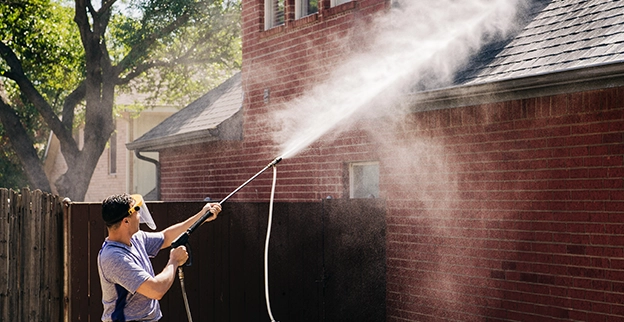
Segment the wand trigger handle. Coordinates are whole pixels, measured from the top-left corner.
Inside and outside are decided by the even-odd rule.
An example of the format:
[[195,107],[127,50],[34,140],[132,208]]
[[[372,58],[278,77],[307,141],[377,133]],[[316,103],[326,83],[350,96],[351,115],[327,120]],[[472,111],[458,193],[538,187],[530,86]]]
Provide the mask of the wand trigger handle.
[[176,248],[182,245],[186,247],[187,252],[189,256],[185,264],[185,266],[191,266],[192,264],[192,253],[190,245],[189,240],[190,235],[188,231],[183,232],[178,238],[172,242],[171,246],[172,248]]

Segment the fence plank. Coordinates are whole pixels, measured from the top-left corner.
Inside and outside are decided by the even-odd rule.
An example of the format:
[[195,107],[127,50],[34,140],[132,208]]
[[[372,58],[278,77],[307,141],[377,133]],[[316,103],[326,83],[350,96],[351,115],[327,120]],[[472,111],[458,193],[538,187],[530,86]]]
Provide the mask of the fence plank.
[[21,202],[21,196],[12,190],[9,198],[11,201],[11,216],[9,224],[10,237],[9,240],[9,272],[8,276],[9,286],[9,306],[6,308],[10,311],[9,316],[10,321],[22,321],[22,316],[20,307],[21,287],[19,269],[22,265],[21,259],[19,255],[22,253],[22,245],[19,240],[20,232],[21,228],[19,218],[21,218],[21,207],[19,206]]
[[43,222],[42,234],[43,256],[42,262],[43,268],[46,273],[43,282],[42,294],[43,293],[41,305],[44,311],[44,316],[49,317],[51,321],[56,318],[61,321],[63,314],[63,280],[64,276],[63,233],[63,227],[62,222],[63,216],[62,201],[60,197],[47,194],[42,194],[41,211]]
[[88,297],[90,308],[89,314],[92,321],[101,320],[103,309],[101,301],[102,297],[102,293],[99,281],[99,276],[97,262],[97,256],[101,247],[101,246],[107,235],[106,229],[103,223],[101,215],[101,204],[94,204],[89,206],[88,218],[89,222],[88,229],[89,236],[88,245],[87,262],[91,264],[88,271],[89,275],[89,280],[97,280],[98,284],[92,283],[89,284],[88,293]]
[[23,285],[22,292],[22,314],[25,320],[30,321],[40,321],[41,318],[36,309],[38,294],[38,281],[36,275],[40,270],[39,260],[41,256],[37,235],[41,231],[40,226],[40,218],[33,213],[33,207],[32,202],[33,196],[29,190],[23,188],[21,203],[21,216],[22,228],[20,236],[20,241],[23,246],[21,256],[23,260],[22,272],[23,276],[20,281]]
[[1,188],[0,191],[0,321],[9,321],[9,315],[8,311],[9,305],[9,283],[8,279],[9,271],[8,272],[9,263],[8,259],[10,231],[9,229],[10,215],[9,193],[8,189]]

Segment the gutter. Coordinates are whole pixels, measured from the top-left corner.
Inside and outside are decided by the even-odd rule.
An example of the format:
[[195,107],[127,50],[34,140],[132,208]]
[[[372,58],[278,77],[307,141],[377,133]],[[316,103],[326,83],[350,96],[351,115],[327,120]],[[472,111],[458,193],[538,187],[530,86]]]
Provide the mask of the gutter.
[[220,139],[215,134],[216,128],[212,128],[193,132],[189,132],[146,140],[134,141],[126,144],[127,149],[136,151],[141,150],[145,152],[155,152],[167,148],[180,146],[181,141],[185,144],[194,144],[211,142]]
[[413,93],[405,96],[407,104],[410,108],[410,112],[416,112],[492,103],[576,92],[595,90],[620,86],[624,86],[624,63],[619,62],[588,67],[582,67],[555,72],[540,74],[519,78],[508,79],[486,83],[461,85],[424,92]]

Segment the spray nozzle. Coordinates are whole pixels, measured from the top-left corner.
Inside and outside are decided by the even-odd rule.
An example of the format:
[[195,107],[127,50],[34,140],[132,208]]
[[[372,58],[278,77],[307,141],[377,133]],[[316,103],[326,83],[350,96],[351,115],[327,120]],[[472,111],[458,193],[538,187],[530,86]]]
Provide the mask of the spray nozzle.
[[282,157],[278,157],[276,158],[270,163],[269,164],[267,167],[271,167],[274,166],[282,160]]

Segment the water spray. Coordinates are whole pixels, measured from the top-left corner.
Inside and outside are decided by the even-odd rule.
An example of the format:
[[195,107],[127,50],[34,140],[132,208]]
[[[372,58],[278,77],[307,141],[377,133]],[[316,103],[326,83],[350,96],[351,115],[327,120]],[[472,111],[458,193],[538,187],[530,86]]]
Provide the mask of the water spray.
[[[270,163],[220,201],[217,203],[221,205],[236,193],[264,172],[270,168],[274,168],[273,177],[273,182],[271,192],[271,197],[269,213],[269,220],[265,245],[264,262],[265,274],[264,272],[265,282],[265,297],[268,313],[272,322],[275,322],[270,306],[268,287],[268,248],[272,218],[272,214],[276,177],[276,166],[282,159],[281,155],[270,162]],[[190,235],[213,214],[209,211],[207,211],[184,232],[172,242],[171,247],[174,248],[184,245],[187,249],[189,256],[185,266],[192,266],[192,258],[189,241]],[[184,284],[184,275],[181,265],[178,269],[178,274],[181,284],[182,292],[188,319],[189,322],[192,322],[192,318]]]

